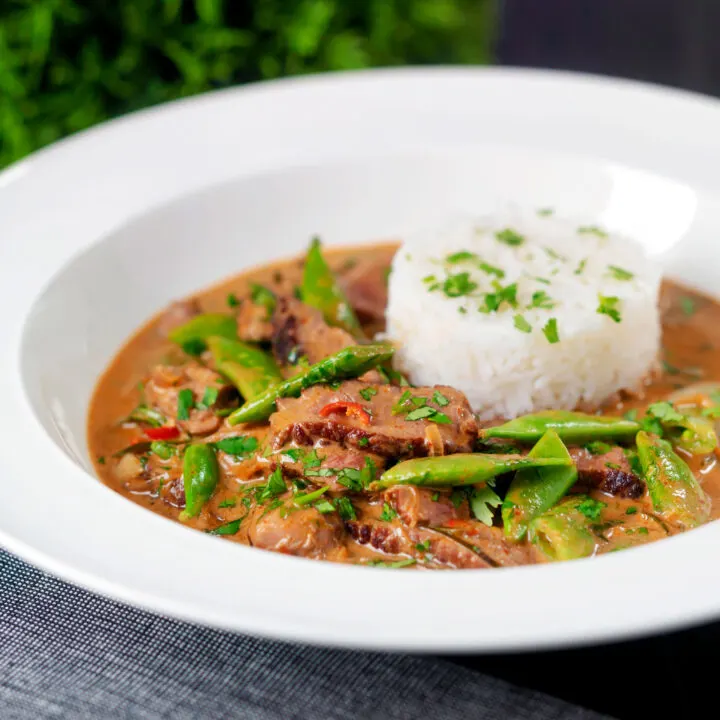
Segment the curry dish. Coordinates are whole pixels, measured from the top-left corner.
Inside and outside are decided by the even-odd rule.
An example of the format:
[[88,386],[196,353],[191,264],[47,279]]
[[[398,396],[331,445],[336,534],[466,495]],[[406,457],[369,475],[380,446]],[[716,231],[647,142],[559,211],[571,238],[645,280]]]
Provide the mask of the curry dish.
[[254,547],[311,558],[388,567],[439,568],[484,568],[578,558],[620,550],[690,529],[717,516],[720,491],[715,423],[720,411],[720,359],[720,304],[668,280],[663,283],[661,298],[664,349],[661,367],[640,394],[619,393],[602,408],[542,412],[508,421],[478,422],[463,394],[449,386],[413,387],[391,364],[393,348],[372,338],[383,330],[389,267],[397,246],[386,244],[323,251],[316,241],[306,256],[247,271],[193,298],[174,303],[129,340],[100,379],[89,411],[89,445],[98,475],[111,488],[140,505],[195,529]]

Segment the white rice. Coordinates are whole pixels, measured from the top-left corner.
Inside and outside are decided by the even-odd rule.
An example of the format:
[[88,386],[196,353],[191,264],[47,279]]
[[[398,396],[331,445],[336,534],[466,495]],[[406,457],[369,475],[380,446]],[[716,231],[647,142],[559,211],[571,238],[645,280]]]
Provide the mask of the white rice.
[[[589,404],[595,406],[620,389],[636,389],[656,366],[660,344],[658,297],[661,272],[636,243],[587,224],[550,217],[531,213],[506,215],[489,220],[461,219],[407,238],[394,260],[390,278],[386,336],[397,346],[396,363],[416,385],[448,384],[464,392],[480,418],[511,417],[542,409],[559,408],[570,409]],[[495,312],[480,312],[479,307],[486,307],[486,294],[517,282],[517,308],[504,302]],[[467,279],[478,287],[459,297],[449,297],[445,291],[447,276],[468,273]],[[597,312],[600,295],[615,298],[620,322]],[[496,238],[496,232],[509,228],[523,238],[520,245],[509,245]],[[556,319],[559,341],[551,344],[542,329],[552,317]],[[545,291],[553,308],[533,307],[533,293]],[[446,262],[448,256],[465,250],[478,256],[453,263]],[[502,280],[479,267],[481,260],[505,273]],[[514,326],[518,315],[531,325],[531,332],[523,332]]]

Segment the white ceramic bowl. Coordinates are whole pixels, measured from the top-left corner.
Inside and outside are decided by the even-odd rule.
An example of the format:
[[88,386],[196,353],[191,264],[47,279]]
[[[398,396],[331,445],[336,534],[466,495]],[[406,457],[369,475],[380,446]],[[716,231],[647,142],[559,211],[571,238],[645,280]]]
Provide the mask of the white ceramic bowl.
[[391,237],[455,212],[481,213],[507,201],[584,217],[637,238],[666,263],[669,274],[712,293],[720,280],[720,175],[720,103],[702,97],[630,83],[544,72],[434,69],[347,74],[280,82],[207,95],[112,122],[37,154],[0,174],[0,544],[63,578],[156,611],[230,629],[317,643],[388,649],[476,651],[544,647],[621,638],[720,616],[720,526],[716,523],[666,541],[596,559],[541,567],[436,573],[381,570],[315,562],[252,550],[191,531],[131,504],[93,478],[85,440],[86,409],[97,376],[131,331],[167,302],[251,265],[299,251],[316,231],[332,244]]

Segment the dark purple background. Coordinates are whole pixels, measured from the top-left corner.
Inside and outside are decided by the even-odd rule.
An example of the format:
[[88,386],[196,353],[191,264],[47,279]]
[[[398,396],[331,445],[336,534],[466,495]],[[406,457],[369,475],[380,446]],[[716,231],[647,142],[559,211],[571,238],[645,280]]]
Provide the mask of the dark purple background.
[[[503,14],[497,54],[500,64],[582,71],[655,82],[720,96],[720,0],[507,0],[502,4]],[[621,719],[668,718],[676,719],[714,717],[719,713],[711,704],[720,680],[720,622],[693,629],[659,636],[645,640],[577,650],[496,656],[453,658],[455,662],[534,688]],[[626,595],[621,587],[607,587],[607,616],[623,604],[651,605],[654,597]],[[483,614],[482,597],[465,600],[476,603],[478,623],[494,622]],[[720,572],[720,549],[717,566],[707,568],[708,573]],[[668,583],[672,583],[672,568],[668,568]],[[527,603],[532,603],[532,593],[528,593]]]

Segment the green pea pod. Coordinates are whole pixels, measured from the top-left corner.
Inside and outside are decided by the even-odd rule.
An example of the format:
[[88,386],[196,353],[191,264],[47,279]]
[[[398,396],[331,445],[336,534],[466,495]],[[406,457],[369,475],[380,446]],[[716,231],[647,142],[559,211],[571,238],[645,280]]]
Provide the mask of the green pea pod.
[[590,521],[577,507],[589,500],[584,494],[567,498],[532,521],[529,526],[529,538],[549,561],[562,561],[583,558],[593,554],[598,544],[598,539],[593,533],[590,527]]
[[550,467],[525,469],[517,472],[507,491],[501,510],[505,536],[518,543],[525,537],[530,522],[550,508],[564,496],[577,480],[577,470],[567,449],[558,435],[554,430],[548,430],[530,451],[527,457],[538,458],[561,458],[570,464],[563,467]]
[[694,455],[703,455],[711,453],[719,445],[714,422],[706,417],[690,415],[683,415],[683,419],[669,425],[663,424],[667,428],[667,435],[674,445],[681,448]]
[[237,322],[234,316],[217,313],[208,313],[195,316],[186,323],[172,330],[168,335],[169,339],[183,348],[188,354],[197,355],[204,351],[208,338],[217,336],[232,339],[237,338]]
[[321,244],[319,238],[315,237],[312,241],[306,257],[301,288],[301,296],[303,302],[321,311],[326,321],[331,325],[342,328],[361,340],[364,335],[358,319],[352,307],[322,255]]
[[502,425],[481,430],[481,437],[511,439],[523,442],[533,442],[538,440],[549,430],[554,430],[564,442],[581,442],[597,439],[623,439],[633,437],[641,426],[636,422],[622,418],[594,415],[570,411],[550,410],[519,417]]
[[185,451],[183,461],[183,474],[185,497],[185,509],[179,516],[182,521],[197,516],[206,502],[210,499],[219,481],[219,467],[214,448],[208,444],[191,444]]
[[231,381],[246,400],[253,399],[283,380],[280,370],[271,355],[257,347],[238,340],[234,340],[222,337],[212,337],[207,339],[207,344],[212,355],[217,370]]
[[391,346],[384,344],[347,347],[313,365],[291,378],[271,387],[253,399],[247,401],[227,418],[230,425],[262,421],[268,418],[276,409],[276,400],[285,397],[298,397],[303,390],[313,385],[358,377],[379,364],[389,360],[395,351]]
[[655,513],[664,519],[684,529],[695,527],[707,521],[710,514],[710,501],[688,466],[673,450],[669,443],[641,430],[637,435],[638,455]]
[[544,466],[566,466],[572,463],[571,458],[534,458],[527,456],[507,454],[460,454],[408,460],[400,463],[385,472],[376,482],[371,484],[370,489],[377,490],[400,484],[410,484],[420,486],[443,487],[481,484],[501,474],[520,469]]
[[167,418],[160,412],[144,404],[142,405],[138,405],[130,414],[127,419],[129,421],[148,424],[152,427],[161,427],[167,423]]

